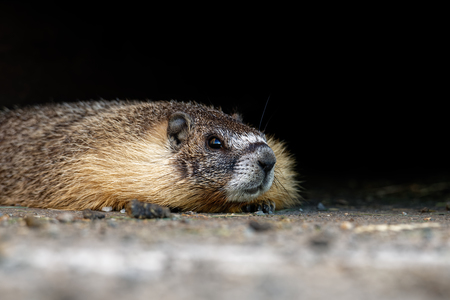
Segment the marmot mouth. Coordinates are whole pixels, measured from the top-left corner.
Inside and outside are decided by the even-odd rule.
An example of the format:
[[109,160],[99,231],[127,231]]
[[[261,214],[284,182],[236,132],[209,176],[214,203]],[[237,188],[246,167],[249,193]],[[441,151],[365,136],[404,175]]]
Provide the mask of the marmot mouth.
[[[271,188],[273,181],[273,168],[269,173],[264,176],[261,174],[257,174],[253,177],[250,175],[243,179],[239,177],[233,180],[237,181],[239,178],[241,182],[232,182],[233,184],[229,183],[225,190],[227,195],[227,201],[234,202],[247,202],[252,201],[263,194],[267,192]],[[247,180],[247,182],[244,181]]]

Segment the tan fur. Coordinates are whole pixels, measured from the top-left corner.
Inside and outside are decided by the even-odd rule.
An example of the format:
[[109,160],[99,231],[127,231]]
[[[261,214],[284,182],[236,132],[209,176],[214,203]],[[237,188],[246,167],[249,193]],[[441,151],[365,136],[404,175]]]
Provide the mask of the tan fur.
[[[229,117],[220,112],[195,103],[181,104],[174,102],[116,102],[99,101],[36,107],[0,113],[0,150],[3,155],[0,159],[0,204],[76,210],[100,208],[111,205],[114,209],[122,209],[128,201],[136,199],[174,208],[204,212],[240,212],[242,206],[250,203],[228,202],[221,192],[202,183],[194,184],[192,178],[183,178],[178,168],[180,158],[174,154],[167,137],[168,120],[166,115],[174,110],[185,109],[197,119],[195,124],[199,124],[204,112],[209,118],[228,121]],[[269,191],[251,202],[256,203],[267,200],[275,201],[277,210],[298,204],[299,186],[296,177],[294,158],[287,152],[283,143],[273,138],[268,138],[267,143],[273,150],[277,159],[275,167],[275,179]],[[192,156],[200,160],[199,151],[194,144],[181,149],[181,156],[192,150]],[[230,123],[234,130],[248,130],[244,125]],[[210,179],[220,183],[221,177]],[[199,125],[196,130],[208,128]]]

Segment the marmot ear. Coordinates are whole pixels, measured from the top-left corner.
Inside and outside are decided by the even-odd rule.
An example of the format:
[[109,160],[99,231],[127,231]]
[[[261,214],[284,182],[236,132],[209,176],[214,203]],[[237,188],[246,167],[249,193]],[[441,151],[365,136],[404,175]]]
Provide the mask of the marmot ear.
[[167,133],[171,144],[176,147],[183,143],[187,138],[192,125],[192,121],[191,117],[187,114],[182,112],[176,112],[171,115],[169,119]]
[[237,121],[241,123],[243,123],[243,116],[240,114],[236,112],[232,114],[231,117]]

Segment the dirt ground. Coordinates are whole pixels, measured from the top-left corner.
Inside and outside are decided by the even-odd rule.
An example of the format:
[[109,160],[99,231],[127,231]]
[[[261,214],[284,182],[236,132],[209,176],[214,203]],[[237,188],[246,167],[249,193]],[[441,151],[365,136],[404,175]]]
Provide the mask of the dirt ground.
[[419,206],[404,208],[386,205],[377,207],[356,208],[341,200],[322,205],[312,204],[271,214],[217,214],[177,213],[166,219],[134,219],[121,212],[101,212],[103,219],[85,219],[82,212],[14,207],[0,207],[0,299],[244,299],[447,299],[450,293],[450,214],[442,205],[428,210]]

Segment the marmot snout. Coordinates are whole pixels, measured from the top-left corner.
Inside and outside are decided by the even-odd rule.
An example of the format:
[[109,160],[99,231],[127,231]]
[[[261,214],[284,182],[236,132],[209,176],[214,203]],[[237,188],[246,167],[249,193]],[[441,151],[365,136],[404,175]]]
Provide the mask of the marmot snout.
[[209,212],[236,212],[263,204],[269,207],[283,208],[296,204],[298,196],[298,183],[295,178],[294,161],[282,143],[242,123],[240,117],[228,115],[219,110],[195,103],[119,101],[93,101],[40,106],[0,112],[0,204],[16,204],[33,207],[69,209],[100,209],[106,205],[119,209],[134,199],[179,209]]
[[276,158],[274,153],[270,147],[265,143],[258,142],[249,145],[248,153],[242,155],[235,166],[233,176],[227,187],[227,194],[229,201],[244,202],[251,201],[269,190],[272,185],[274,177],[274,166],[276,162]]

